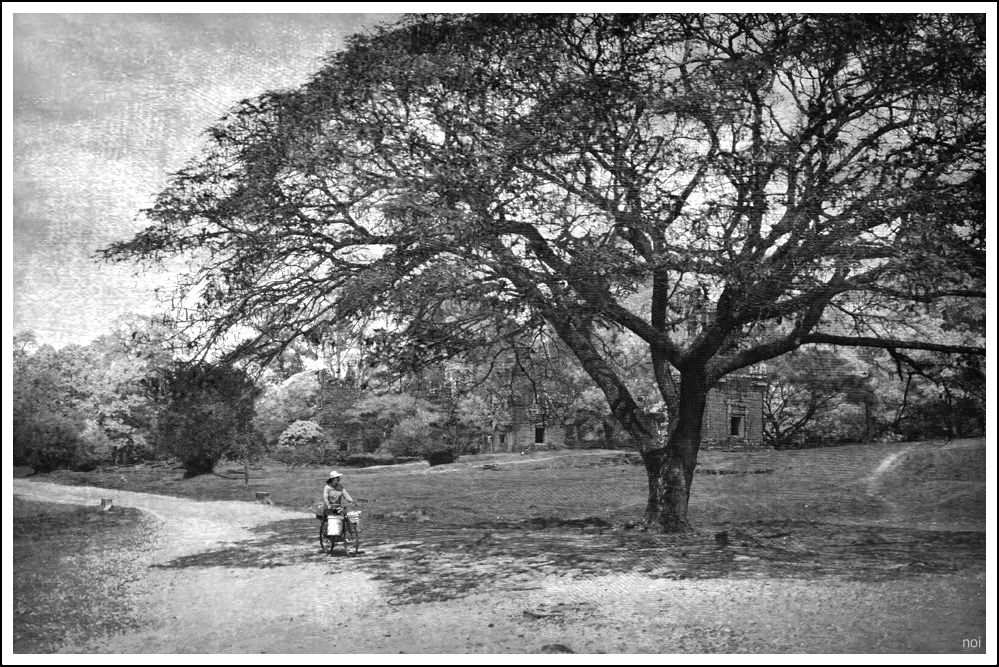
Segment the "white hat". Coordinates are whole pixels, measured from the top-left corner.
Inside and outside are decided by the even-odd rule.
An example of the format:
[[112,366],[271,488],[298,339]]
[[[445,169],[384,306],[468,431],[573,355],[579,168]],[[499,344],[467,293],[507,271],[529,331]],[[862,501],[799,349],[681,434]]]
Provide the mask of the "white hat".
[[337,478],[341,477],[340,473],[336,470],[332,470],[329,474],[328,478]]

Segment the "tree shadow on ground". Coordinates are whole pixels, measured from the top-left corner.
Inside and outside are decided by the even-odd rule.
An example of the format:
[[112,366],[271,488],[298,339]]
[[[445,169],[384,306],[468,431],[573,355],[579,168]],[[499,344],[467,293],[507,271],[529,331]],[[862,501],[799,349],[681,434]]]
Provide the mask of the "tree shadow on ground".
[[440,525],[429,522],[381,522],[361,533],[361,549],[357,557],[348,557],[340,545],[332,555],[321,553],[318,542],[318,521],[311,517],[278,521],[248,530],[248,538],[215,549],[175,559],[159,568],[211,567],[273,568],[304,563],[328,564],[331,572],[362,571],[387,584],[385,591],[393,605],[452,599],[481,592],[538,588],[545,577],[587,578],[612,574],[632,574],[664,579],[761,578],[815,579],[832,576],[869,581],[895,579],[919,574],[953,572],[985,563],[985,532],[928,530],[899,527],[833,524],[797,521],[760,521],[748,524],[718,524],[688,534],[668,536],[616,529],[603,519],[531,519],[518,522],[479,523],[472,526]]
[[985,532],[924,531],[891,527],[849,526],[803,522],[765,522],[736,526],[713,526],[711,531],[670,536],[600,528],[598,521],[586,523],[579,529],[537,528],[535,519],[518,527],[506,522],[491,527],[480,524],[473,529],[427,532],[394,553],[379,554],[366,569],[390,585],[386,587],[398,604],[458,597],[495,588],[538,587],[539,578],[570,576],[577,579],[616,574],[636,574],[663,579],[762,578],[788,578],[811,579],[833,576],[866,581],[892,579],[924,573],[953,572],[985,562]]
[[310,516],[306,518],[287,519],[273,522],[247,529],[247,537],[218,547],[194,554],[179,557],[154,567],[169,569],[179,569],[191,567],[270,568],[289,566],[305,563],[319,563],[338,557],[347,557],[342,546],[338,545],[333,556],[321,552],[318,539],[319,521]]

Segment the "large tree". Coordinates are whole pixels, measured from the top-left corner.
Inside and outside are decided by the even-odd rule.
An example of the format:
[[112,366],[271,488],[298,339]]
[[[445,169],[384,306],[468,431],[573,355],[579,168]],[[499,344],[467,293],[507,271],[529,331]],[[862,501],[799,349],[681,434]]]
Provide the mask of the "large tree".
[[[243,101],[209,131],[205,153],[176,175],[148,214],[152,227],[103,251],[112,260],[154,260],[189,253],[200,261],[178,288],[178,302],[205,348],[258,331],[228,349],[232,355],[273,355],[294,338],[362,319],[382,326],[367,341],[375,360],[398,365],[432,362],[544,326],[557,335],[604,394],[612,413],[639,446],[650,479],[646,521],[653,529],[684,531],[707,391],[723,376],[806,345],[826,343],[984,355],[981,339],[934,342],[903,326],[905,303],[984,298],[985,19],[962,15],[683,15],[558,15],[418,16],[353,39],[304,86]],[[608,330],[624,331],[649,349],[657,387],[674,418],[666,439],[597,343]]]

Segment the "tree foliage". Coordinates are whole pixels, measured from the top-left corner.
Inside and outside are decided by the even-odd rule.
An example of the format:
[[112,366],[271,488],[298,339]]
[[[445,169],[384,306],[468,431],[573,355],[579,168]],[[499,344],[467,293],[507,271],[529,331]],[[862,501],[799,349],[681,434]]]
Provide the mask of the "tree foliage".
[[146,378],[146,387],[158,403],[157,420],[157,435],[160,447],[179,459],[191,476],[210,472],[223,457],[231,455],[244,459],[261,443],[253,429],[254,403],[258,390],[253,380],[244,370],[229,365],[178,361],[157,369]]
[[[865,418],[875,400],[873,386],[864,364],[838,351],[825,349],[806,349],[783,357],[768,365],[768,379],[764,397],[764,437],[776,447],[785,447],[820,444],[845,440],[862,441],[872,436],[868,428],[869,420]],[[859,409],[860,419],[848,419],[844,412]]]
[[343,413],[347,434],[351,441],[349,449],[367,452],[387,450],[396,455],[405,456],[418,455],[417,449],[422,446],[419,438],[426,434],[418,433],[420,424],[428,423],[435,408],[428,400],[418,398],[406,393],[387,393],[383,394],[365,394]]
[[12,406],[13,460],[15,465],[27,465],[43,471],[74,463],[81,435],[85,427],[83,415],[73,399],[78,390],[72,380],[74,366],[68,354],[59,353],[50,346],[38,346],[34,335],[28,331],[14,336],[12,365],[13,377]]
[[[306,85],[241,102],[209,132],[205,153],[176,175],[147,214],[153,226],[104,252],[109,259],[154,261],[184,253],[199,260],[177,291],[197,345],[216,348],[249,326],[258,333],[227,349],[234,356],[279,354],[289,342],[334,323],[373,322],[382,328],[365,337],[372,358],[400,369],[425,364],[545,327],[558,336],[601,390],[615,418],[639,445],[649,473],[648,525],[667,530],[684,530],[707,390],[725,375],[814,343],[983,355],[980,340],[939,342],[890,336],[883,323],[902,319],[909,304],[984,298],[985,20],[972,15],[621,14],[613,15],[418,16],[350,40]],[[625,331],[649,351],[656,389],[677,418],[667,441],[658,438],[655,422],[596,341],[607,330]]]
[[320,386],[317,372],[305,371],[293,375],[279,384],[268,386],[261,392],[255,407],[256,412],[255,423],[264,436],[268,446],[274,446],[288,427],[297,422],[310,420],[315,416],[319,398]]
[[101,336],[85,346],[71,345],[57,350],[47,345],[38,345],[33,334],[25,332],[15,335],[13,357],[13,420],[16,461],[44,470],[60,467],[89,468],[149,453],[153,411],[140,383],[147,370],[148,362],[135,356],[116,334]]
[[326,434],[320,425],[314,422],[305,420],[300,420],[292,423],[282,432],[272,453],[272,457],[286,464],[292,469],[297,466],[312,461],[325,463],[327,459],[328,439]]

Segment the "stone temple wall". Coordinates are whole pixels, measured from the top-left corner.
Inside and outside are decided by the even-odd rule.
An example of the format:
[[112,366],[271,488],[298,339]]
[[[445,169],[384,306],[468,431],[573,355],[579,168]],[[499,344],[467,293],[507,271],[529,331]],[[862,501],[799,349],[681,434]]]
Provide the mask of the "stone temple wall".
[[763,393],[766,385],[762,378],[757,376],[736,376],[722,380],[709,392],[702,424],[702,449],[745,451],[767,449],[763,439]]

